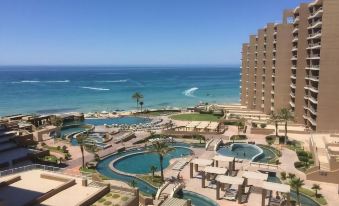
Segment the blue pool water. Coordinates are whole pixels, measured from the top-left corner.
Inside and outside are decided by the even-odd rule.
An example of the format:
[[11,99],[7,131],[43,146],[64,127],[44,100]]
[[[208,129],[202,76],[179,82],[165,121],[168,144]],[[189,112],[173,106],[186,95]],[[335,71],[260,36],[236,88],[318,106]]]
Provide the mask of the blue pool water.
[[[157,167],[157,171],[160,171],[159,155],[154,153],[141,153],[137,154],[134,154],[121,159],[114,163],[114,167],[119,170],[125,172],[135,174],[141,174],[150,173],[150,167],[154,165],[155,166]],[[193,154],[192,153],[192,152],[189,148],[176,147],[175,149],[164,156],[163,165],[164,168],[168,167],[169,163],[171,159],[189,155]]]
[[208,198],[197,193],[185,190],[183,190],[183,199],[190,199],[192,203],[193,206],[218,206],[218,204],[209,198]]
[[107,124],[108,125],[116,124],[121,125],[123,124],[128,125],[139,124],[143,124],[151,122],[151,120],[147,118],[141,117],[128,116],[124,116],[124,117],[113,118],[107,119],[86,119],[82,122],[85,124],[88,124],[95,125],[95,126]]

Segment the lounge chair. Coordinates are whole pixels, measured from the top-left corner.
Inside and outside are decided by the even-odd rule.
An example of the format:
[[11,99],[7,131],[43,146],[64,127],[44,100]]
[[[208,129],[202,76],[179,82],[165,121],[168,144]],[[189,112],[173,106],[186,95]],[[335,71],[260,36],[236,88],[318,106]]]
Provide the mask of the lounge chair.
[[235,185],[232,185],[230,188],[226,189],[226,191],[223,197],[224,199],[229,200],[236,200],[238,193],[237,187],[239,186]]

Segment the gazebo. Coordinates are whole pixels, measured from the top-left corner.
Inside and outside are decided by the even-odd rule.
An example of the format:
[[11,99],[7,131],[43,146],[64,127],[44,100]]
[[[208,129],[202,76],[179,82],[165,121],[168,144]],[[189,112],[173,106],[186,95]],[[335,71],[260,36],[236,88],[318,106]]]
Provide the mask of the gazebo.
[[206,179],[210,180],[210,176],[211,174],[218,175],[225,175],[227,172],[227,168],[222,168],[216,167],[208,166],[203,169],[202,178],[202,188],[205,188],[205,179],[208,178]]
[[248,182],[248,179],[253,180],[259,182],[259,184],[263,181],[267,181],[268,177],[268,174],[263,173],[259,172],[245,171],[244,172],[242,175],[243,178],[245,178],[244,185],[245,186],[247,186]]
[[[220,190],[221,184],[225,184],[236,185],[238,186],[238,203],[240,203],[241,202],[242,190],[244,182],[244,178],[240,177],[235,177],[223,175],[218,175],[216,179],[217,183],[216,192],[216,199],[219,200],[220,198]],[[239,193],[240,191],[240,195]]]
[[219,162],[227,162],[229,163],[228,168],[231,172],[232,171],[235,169],[235,159],[236,158],[227,156],[219,155],[215,155],[213,158],[214,162],[214,164],[217,168],[219,166]]
[[264,206],[266,205],[265,200],[266,202],[266,197],[267,191],[274,191],[284,193],[287,195],[287,206],[290,206],[290,186],[285,184],[276,183],[272,182],[264,182],[266,181],[262,182],[262,206]]
[[197,171],[198,173],[198,169],[199,165],[201,167],[213,166],[213,160],[205,159],[200,159],[199,158],[192,160],[190,163],[190,178],[193,178],[193,166],[196,173]]

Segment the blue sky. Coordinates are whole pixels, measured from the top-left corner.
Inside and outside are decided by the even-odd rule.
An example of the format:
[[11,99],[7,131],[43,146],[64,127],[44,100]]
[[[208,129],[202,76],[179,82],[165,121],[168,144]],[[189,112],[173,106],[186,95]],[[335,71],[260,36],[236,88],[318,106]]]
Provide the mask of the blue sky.
[[239,64],[241,44],[248,40],[248,35],[257,31],[259,27],[265,26],[267,22],[280,22],[284,8],[293,8],[302,2],[310,2],[306,0],[20,0],[0,0],[0,65],[142,65],[152,65],[201,64],[222,65]]

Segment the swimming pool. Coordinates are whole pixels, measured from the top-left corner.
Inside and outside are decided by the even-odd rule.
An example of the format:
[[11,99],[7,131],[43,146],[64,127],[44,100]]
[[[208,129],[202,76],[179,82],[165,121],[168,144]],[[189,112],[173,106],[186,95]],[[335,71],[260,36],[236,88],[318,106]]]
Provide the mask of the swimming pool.
[[255,145],[243,143],[233,143],[233,144],[220,147],[217,151],[220,154],[226,156],[235,157],[237,158],[251,160],[257,162],[267,162],[271,159],[275,157],[275,155],[271,150]]
[[[113,166],[117,169],[124,172],[134,174],[143,174],[150,173],[150,168],[151,166],[155,166],[157,167],[157,171],[160,171],[159,155],[155,153],[147,153],[143,152],[143,153],[132,154],[116,161]],[[168,167],[169,165],[170,160],[174,158],[178,158],[183,156],[187,156],[192,154],[192,150],[182,147],[175,147],[175,149],[164,156],[163,163],[163,167],[164,169]]]
[[186,199],[186,200],[190,199],[193,206],[219,206],[219,204],[214,201],[213,200],[209,198],[199,194],[191,191],[183,190],[183,194],[182,199]]
[[134,125],[150,123],[151,121],[151,119],[143,117],[125,116],[123,117],[114,118],[102,119],[98,118],[94,119],[86,119],[82,122],[85,124],[90,124],[95,126],[107,124],[106,125],[118,124],[119,125],[131,125],[136,124]]
[[[151,196],[151,195],[155,195],[157,191],[157,188],[156,188],[144,181],[132,176],[122,175],[115,172],[110,169],[109,164],[114,160],[118,158],[126,155],[144,151],[143,149],[132,149],[127,151],[113,154],[100,161],[97,165],[96,169],[99,173],[108,178],[117,180],[122,181],[129,184],[133,181],[135,182],[141,193]],[[174,143],[170,146],[177,146],[188,147],[189,145],[182,143]]]

